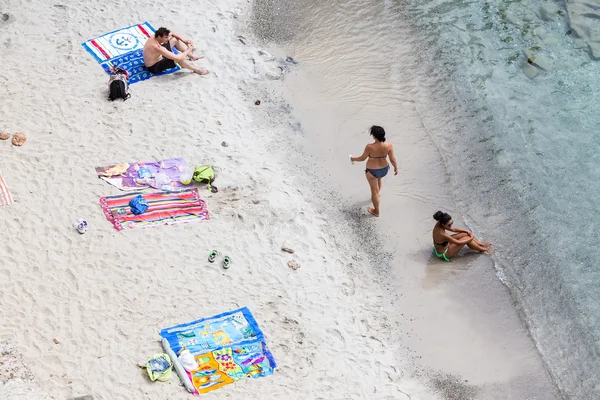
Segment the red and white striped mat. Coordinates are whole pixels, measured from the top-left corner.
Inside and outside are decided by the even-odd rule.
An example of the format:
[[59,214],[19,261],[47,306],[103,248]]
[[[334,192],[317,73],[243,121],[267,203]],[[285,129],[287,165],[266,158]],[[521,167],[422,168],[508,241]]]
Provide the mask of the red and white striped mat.
[[14,202],[12,195],[6,184],[2,175],[0,171],[0,206],[3,206],[13,204]]

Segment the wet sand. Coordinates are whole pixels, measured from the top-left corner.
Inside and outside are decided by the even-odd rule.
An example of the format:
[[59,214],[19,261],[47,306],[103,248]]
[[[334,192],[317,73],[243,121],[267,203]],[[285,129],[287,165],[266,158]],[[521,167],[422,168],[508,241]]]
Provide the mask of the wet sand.
[[[443,154],[429,136],[418,111],[420,103],[408,93],[387,103],[362,101],[350,97],[340,82],[350,79],[347,72],[322,59],[316,62],[318,55],[298,46],[281,52],[291,52],[299,59],[308,58],[297,73],[286,76],[284,96],[294,108],[293,114],[301,123],[305,137],[304,145],[314,169],[321,171],[322,186],[331,188],[337,198],[333,203],[337,212],[344,215],[357,241],[362,243],[369,255],[362,266],[371,269],[381,287],[388,317],[396,324],[399,342],[396,348],[397,363],[401,366],[408,354],[414,376],[428,385],[437,398],[518,399],[551,399],[559,396],[505,286],[496,274],[492,257],[466,252],[449,263],[440,262],[432,256],[431,230],[435,222],[431,216],[439,208],[453,215],[457,226],[464,226],[465,210],[456,210],[447,182],[449,178],[444,166]],[[370,204],[370,194],[364,174],[364,164],[351,165],[347,159],[348,154],[358,155],[371,138],[364,130],[374,123],[384,126],[395,149],[400,171],[398,177],[388,173],[383,185],[381,218],[373,218],[365,210]]]

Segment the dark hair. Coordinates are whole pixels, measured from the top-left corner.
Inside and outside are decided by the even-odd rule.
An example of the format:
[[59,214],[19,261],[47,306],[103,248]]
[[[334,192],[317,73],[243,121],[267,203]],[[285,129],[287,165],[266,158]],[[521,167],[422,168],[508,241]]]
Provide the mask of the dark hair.
[[380,126],[373,125],[370,129],[370,134],[376,139],[381,142],[385,142],[386,141],[384,128]]
[[171,33],[170,30],[164,27],[160,27],[159,29],[155,31],[155,38],[167,36]]
[[438,221],[443,225],[447,224],[452,218],[448,213],[445,213],[441,211],[437,211],[433,216],[433,218],[437,221]]

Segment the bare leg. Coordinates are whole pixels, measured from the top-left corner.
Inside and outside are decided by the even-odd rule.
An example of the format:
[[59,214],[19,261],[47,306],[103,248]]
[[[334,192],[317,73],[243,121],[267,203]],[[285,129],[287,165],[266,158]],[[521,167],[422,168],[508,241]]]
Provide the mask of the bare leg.
[[478,241],[474,239],[467,243],[468,247],[472,249],[480,252],[484,252],[488,254],[491,254],[492,250],[488,247],[484,246]]
[[490,242],[481,242],[475,239],[478,245],[482,246],[483,247],[487,247],[485,248],[491,247],[492,243]]
[[[186,44],[179,40],[174,38],[173,37],[170,41],[171,47],[175,46],[174,47],[181,52],[185,51],[188,47]],[[194,55],[190,52],[187,57],[192,61],[194,61],[203,58],[203,56],[198,56]]]
[[191,61],[194,61],[204,58],[204,56],[198,56],[191,53],[190,54],[189,52],[188,57]]
[[465,238],[467,235],[467,233],[456,233],[458,234],[453,234],[452,237],[458,240]]
[[382,178],[378,178],[377,180],[378,186],[378,190],[379,194],[381,194],[382,186]]
[[183,60],[178,62],[181,67],[189,69],[196,73],[200,75],[205,75],[209,73],[209,71],[205,69],[203,69],[196,67],[187,61],[183,61]]
[[[475,239],[473,239],[466,244],[466,245],[470,248],[477,251],[486,253],[491,255],[492,251],[488,246],[484,246],[482,243]],[[451,243],[446,253],[446,257],[450,258],[456,255],[465,245],[465,244],[453,244]],[[467,235],[467,233],[459,233],[451,236],[458,240],[464,239]]]
[[448,249],[446,252],[446,256],[447,258],[451,258],[455,256],[465,245],[466,244],[455,244],[451,243],[450,245],[449,243]]
[[370,173],[366,173],[366,177],[368,181],[371,191],[372,198],[373,208],[368,207],[368,212],[373,215],[378,217],[379,215],[380,196],[379,195],[379,185],[377,181],[377,178],[373,177]]
[[[485,248],[489,248],[491,246],[491,242],[481,242],[475,238],[473,238],[474,245]],[[466,237],[467,234],[465,233],[460,233],[452,235],[455,239],[459,240],[465,237]]]

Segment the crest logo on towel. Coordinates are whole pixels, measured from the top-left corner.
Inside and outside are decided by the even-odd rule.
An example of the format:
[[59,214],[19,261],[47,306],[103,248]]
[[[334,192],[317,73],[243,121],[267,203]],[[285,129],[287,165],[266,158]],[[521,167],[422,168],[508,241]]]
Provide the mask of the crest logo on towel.
[[112,35],[109,39],[109,43],[115,48],[119,50],[127,51],[135,49],[138,45],[139,41],[137,37],[131,34],[122,32],[119,32]]

